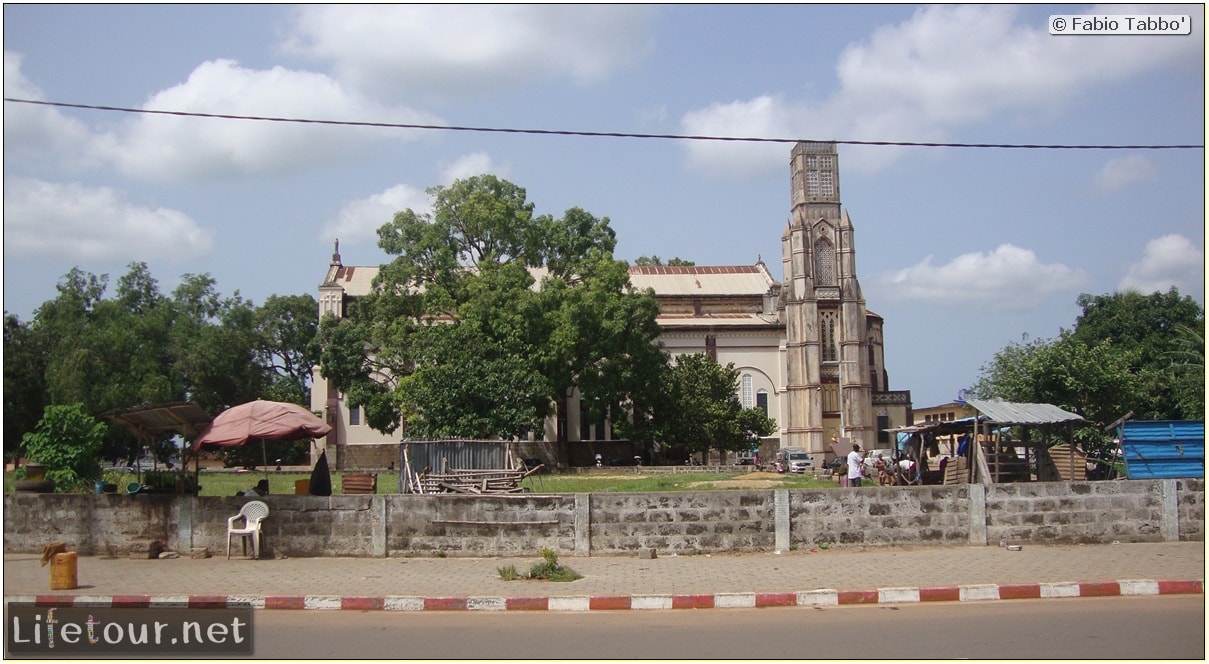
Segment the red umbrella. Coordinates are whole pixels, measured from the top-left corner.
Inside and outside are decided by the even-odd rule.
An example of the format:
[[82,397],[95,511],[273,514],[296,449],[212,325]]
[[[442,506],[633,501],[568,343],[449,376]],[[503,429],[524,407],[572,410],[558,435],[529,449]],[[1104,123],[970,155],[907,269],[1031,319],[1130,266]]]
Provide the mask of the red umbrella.
[[209,429],[194,441],[193,449],[241,446],[254,439],[295,440],[325,436],[332,431],[332,427],[303,407],[291,403],[257,400],[232,407],[215,417]]

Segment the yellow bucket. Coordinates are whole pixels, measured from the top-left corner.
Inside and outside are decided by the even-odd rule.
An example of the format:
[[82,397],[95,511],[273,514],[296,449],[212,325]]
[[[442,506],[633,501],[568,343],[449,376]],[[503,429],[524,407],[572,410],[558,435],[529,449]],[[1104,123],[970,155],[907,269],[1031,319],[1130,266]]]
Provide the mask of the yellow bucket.
[[77,588],[78,584],[77,569],[77,552],[67,552],[55,554],[51,559],[50,578],[50,590],[68,590]]

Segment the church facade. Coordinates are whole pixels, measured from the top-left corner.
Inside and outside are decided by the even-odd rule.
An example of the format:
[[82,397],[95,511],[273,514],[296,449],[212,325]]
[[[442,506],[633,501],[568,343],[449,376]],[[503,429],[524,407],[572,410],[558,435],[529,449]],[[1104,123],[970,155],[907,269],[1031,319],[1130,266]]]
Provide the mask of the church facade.
[[[841,205],[836,144],[800,141],[791,151],[791,216],[781,235],[783,283],[774,278],[762,260],[753,265],[705,266],[631,266],[630,281],[638,288],[651,288],[660,305],[661,344],[671,356],[704,352],[723,364],[733,364],[739,375],[738,395],[745,406],[762,408],[779,426],[761,446],[764,455],[780,447],[802,447],[813,455],[817,467],[835,452],[847,452],[847,439],[859,442],[864,449],[893,447],[887,429],[912,423],[910,392],[890,390],[884,362],[883,319],[867,309],[857,277],[853,223]],[[616,440],[608,423],[587,421],[573,396],[568,403],[568,422],[553,421],[521,443],[521,457],[536,457],[560,465],[588,465],[596,454],[628,461],[636,451],[626,441]],[[357,407],[349,407],[339,392],[329,387],[316,368],[312,392],[312,410],[325,413],[334,428],[325,445],[339,468],[347,458],[366,466],[367,458],[388,458],[402,436],[381,434],[368,427]],[[378,267],[343,266],[338,250],[319,289],[319,316],[343,316],[348,300],[367,294]],[[570,443],[561,453],[555,443],[560,426]],[[386,447],[381,454],[372,455],[371,447]]]

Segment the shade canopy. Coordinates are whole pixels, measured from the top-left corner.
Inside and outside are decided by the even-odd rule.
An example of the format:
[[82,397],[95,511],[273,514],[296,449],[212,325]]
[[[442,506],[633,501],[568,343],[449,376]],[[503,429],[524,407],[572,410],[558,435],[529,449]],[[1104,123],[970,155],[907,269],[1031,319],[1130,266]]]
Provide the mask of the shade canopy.
[[332,427],[309,411],[299,405],[283,402],[257,400],[232,407],[215,417],[209,429],[194,441],[193,449],[242,446],[251,440],[297,440],[324,436],[332,431]]

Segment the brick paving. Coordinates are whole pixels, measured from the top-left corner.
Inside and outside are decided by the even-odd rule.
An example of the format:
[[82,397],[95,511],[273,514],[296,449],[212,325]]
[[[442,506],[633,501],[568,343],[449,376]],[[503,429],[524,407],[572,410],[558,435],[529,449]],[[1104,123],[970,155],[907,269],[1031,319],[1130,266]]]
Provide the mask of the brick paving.
[[541,557],[495,558],[291,558],[268,560],[217,557],[146,560],[81,556],[77,568],[79,588],[50,591],[50,567],[41,567],[37,555],[5,554],[3,592],[5,599],[59,603],[138,604],[176,603],[211,604],[244,599],[258,608],[556,610],[642,609],[969,600],[1133,594],[1204,593],[1204,542],[1172,542],[1081,545],[1023,545],[1018,552],[999,547],[869,547],[763,553],[641,557],[561,557],[559,562],[585,577],[570,583],[501,580],[498,569],[512,564],[522,574]]

